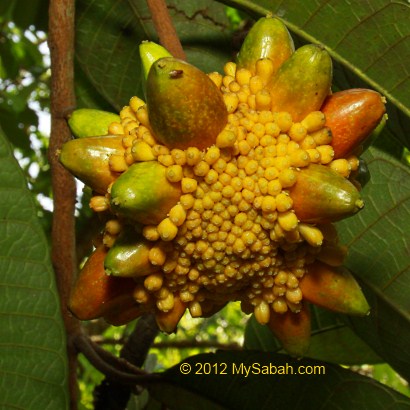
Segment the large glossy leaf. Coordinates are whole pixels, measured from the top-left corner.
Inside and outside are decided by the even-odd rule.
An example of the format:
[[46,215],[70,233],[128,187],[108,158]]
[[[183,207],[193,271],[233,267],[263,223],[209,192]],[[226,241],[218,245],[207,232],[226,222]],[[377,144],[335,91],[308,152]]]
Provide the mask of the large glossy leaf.
[[323,44],[330,53],[335,63],[335,84],[342,89],[366,85],[379,91],[387,97],[389,116],[395,119],[388,126],[395,138],[410,147],[410,77],[409,73],[410,59],[410,5],[408,1],[402,0],[395,1],[381,0],[352,2],[348,0],[308,0],[301,2],[297,0],[284,1],[280,0],[220,0],[224,3],[241,9],[256,17],[272,12],[282,18],[292,32],[307,42]]
[[376,149],[370,149],[364,156],[368,163],[372,181],[363,189],[363,196],[366,201],[365,209],[353,218],[338,223],[342,241],[348,245],[350,250],[346,264],[361,280],[372,308],[372,314],[366,318],[352,320],[355,330],[373,349],[405,377],[410,379],[410,351],[408,347],[410,343],[410,182],[410,169],[400,163],[392,157]]
[[30,409],[65,409],[68,404],[68,395],[66,387],[67,376],[65,337],[53,273],[49,257],[47,242],[36,215],[36,211],[31,193],[26,186],[24,176],[12,154],[9,144],[0,127],[0,239],[0,400],[0,408],[5,409],[9,408]]
[[[131,96],[136,95],[142,96],[140,61],[138,51],[139,44],[144,40],[158,41],[148,9],[145,2],[136,0],[122,0],[113,2],[112,0],[80,0],[77,7],[76,57],[84,73],[105,99],[118,110],[128,103]],[[228,57],[231,36],[228,30],[228,21],[225,15],[223,6],[211,0],[201,0],[196,2],[184,1],[168,1],[172,18],[185,49],[189,61],[205,71],[221,70]]]
[[278,409],[336,409],[340,410],[363,409],[410,409],[410,399],[372,380],[334,365],[311,360],[292,360],[286,356],[274,353],[268,354],[254,351],[240,352],[220,351],[214,354],[203,354],[191,357],[163,373],[169,389],[176,385],[190,393],[190,395],[178,394],[162,396],[162,391],[152,387],[151,394],[172,409],[193,409],[205,397],[210,403],[208,409]]

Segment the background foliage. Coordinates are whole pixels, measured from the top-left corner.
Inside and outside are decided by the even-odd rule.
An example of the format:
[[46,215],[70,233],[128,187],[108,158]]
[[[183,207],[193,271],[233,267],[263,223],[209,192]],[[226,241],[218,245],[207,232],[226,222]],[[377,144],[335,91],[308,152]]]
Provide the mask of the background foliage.
[[[249,401],[261,408],[270,406],[303,408],[303,403],[325,403],[321,407],[355,408],[409,408],[410,400],[394,391],[339,365],[356,366],[408,395],[408,389],[395,372],[410,380],[410,268],[409,168],[405,148],[410,146],[410,83],[409,2],[383,0],[350,2],[346,0],[315,1],[241,0],[210,1],[170,0],[168,6],[189,61],[205,71],[221,71],[224,63],[234,57],[252,20],[271,11],[283,19],[300,45],[307,42],[321,42],[332,55],[335,64],[334,77],[335,90],[363,86],[376,89],[388,98],[389,123],[364,156],[369,165],[371,179],[362,192],[367,207],[356,216],[338,224],[342,239],[350,248],[347,264],[361,282],[372,309],[371,316],[352,319],[314,308],[313,340],[306,363],[313,359],[325,362],[328,370],[325,376],[272,378],[258,376],[250,377],[182,376],[174,365],[197,353],[205,354],[189,358],[190,362],[283,363],[292,359],[280,353],[280,345],[266,329],[239,313],[235,304],[212,319],[192,321],[185,319],[177,335],[171,337],[159,336],[146,365],[149,370],[166,370],[164,382],[149,389],[149,393],[133,397],[128,408],[155,407],[155,403],[164,402],[171,408],[188,408],[193,401],[197,408],[245,408]],[[0,2],[0,168],[1,172],[0,237],[0,319],[2,332],[0,338],[0,404],[5,407],[36,408],[63,408],[67,405],[64,331],[58,313],[58,301],[48,253],[51,197],[49,168],[46,160],[47,136],[39,125],[39,111],[47,112],[49,95],[49,62],[42,52],[47,36],[47,0]],[[76,20],[76,90],[78,107],[93,107],[115,111],[126,105],[132,95],[142,96],[138,44],[144,39],[157,40],[146,2],[135,0],[78,0]],[[85,328],[97,340],[112,343],[104,346],[117,353],[124,335],[129,334],[133,327],[109,328],[100,323],[89,323]],[[88,201],[85,194],[78,203],[79,256],[85,255],[90,248],[90,234],[97,228],[84,204]],[[92,387],[103,378],[83,359],[79,383],[83,393],[83,405],[90,406]],[[227,352],[211,353],[210,345],[226,345],[232,341]],[[244,351],[231,350],[244,341]],[[180,348],[183,341],[192,342],[189,347]],[[177,385],[181,402],[175,402]],[[361,365],[382,363],[369,368]],[[23,394],[16,389],[24,384]]]

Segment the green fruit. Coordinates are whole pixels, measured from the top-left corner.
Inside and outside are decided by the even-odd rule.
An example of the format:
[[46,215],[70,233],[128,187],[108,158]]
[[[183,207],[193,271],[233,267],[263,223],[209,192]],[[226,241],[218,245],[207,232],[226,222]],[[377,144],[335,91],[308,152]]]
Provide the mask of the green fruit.
[[327,95],[329,94],[332,80],[332,62],[330,57],[326,50],[321,46],[310,44],[299,48],[281,67],[268,85],[272,100],[272,111],[276,112],[285,111],[290,113],[294,122],[300,121],[309,113],[320,109]]
[[337,221],[357,213],[364,205],[359,193],[353,184],[339,174],[328,167],[321,165],[312,164],[307,167],[299,170],[296,183],[289,190],[289,194],[293,201],[293,208],[298,219],[303,222],[322,223]]
[[145,276],[158,270],[158,269],[151,264],[148,257],[150,249],[152,245],[133,229],[129,228],[122,232],[108,252],[104,262],[105,271],[109,275],[124,277],[130,277]]
[[109,159],[111,155],[124,155],[125,150],[122,143],[122,138],[118,136],[108,135],[109,136],[92,137],[70,140],[64,144],[61,150],[59,158],[60,162],[74,175],[85,184],[98,193],[105,194],[109,185],[118,177],[118,173],[112,172],[109,165]]
[[214,144],[218,135],[226,125],[228,114],[221,93],[209,77],[199,69],[181,60],[173,58],[161,58],[153,64],[150,70],[146,86],[147,105],[151,127],[156,138],[167,147],[185,149],[193,145],[201,150]]
[[168,181],[165,174],[166,168],[154,160],[147,162],[140,162],[134,164],[116,180],[111,189],[111,200],[110,200],[112,211],[116,214],[144,224],[157,224],[164,219],[169,211],[179,200],[181,193],[181,188],[179,183],[172,183]]
[[294,51],[294,45],[293,40],[285,25],[279,19],[271,17],[266,17],[258,20],[253,26],[247,35],[243,43],[237,58],[237,69],[245,68],[255,73],[255,65],[257,61],[262,58],[268,58],[272,60],[273,64],[273,73],[275,73],[283,63],[291,56]]
[[139,49],[142,65],[143,74],[145,81],[148,77],[148,74],[153,63],[159,59],[165,57],[172,57],[172,55],[163,47],[153,42],[149,41],[145,41],[140,44]]
[[108,126],[113,122],[120,122],[120,116],[110,112],[94,109],[83,108],[73,111],[68,120],[69,126],[74,136],[78,138],[98,136],[108,135]]

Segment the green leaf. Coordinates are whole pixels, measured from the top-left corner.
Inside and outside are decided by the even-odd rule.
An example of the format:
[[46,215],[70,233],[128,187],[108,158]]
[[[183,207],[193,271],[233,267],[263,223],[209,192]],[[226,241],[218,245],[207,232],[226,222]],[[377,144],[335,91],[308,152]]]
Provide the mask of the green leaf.
[[345,265],[354,272],[360,279],[372,310],[370,317],[350,320],[355,330],[374,350],[406,378],[410,379],[410,352],[408,348],[410,341],[410,260],[409,256],[410,242],[410,169],[389,155],[371,147],[364,156],[368,163],[371,179],[362,192],[366,207],[353,218],[338,223],[341,241],[349,246],[349,254]]
[[0,408],[43,409],[68,409],[66,348],[64,330],[60,314],[60,308],[47,246],[47,242],[37,218],[35,206],[31,194],[26,185],[22,172],[13,156],[8,142],[0,128],[0,167],[1,171],[0,192],[2,200],[0,206],[0,329]]
[[392,133],[403,144],[410,148],[410,78],[408,68],[410,64],[410,44],[408,40],[410,35],[410,4],[406,1],[375,0],[371,2],[353,2],[346,0],[307,0],[302,3],[297,0],[284,1],[280,0],[219,0],[227,5],[238,8],[256,17],[272,12],[282,19],[291,31],[306,42],[323,44],[331,55],[335,63],[334,78],[336,84],[341,88],[346,88],[366,86],[374,89],[386,96],[388,103],[387,109],[390,117],[398,119],[387,124],[392,128]]
[[98,91],[92,84],[79,65],[80,64],[75,64],[75,90],[77,106],[79,108],[92,108],[99,109],[111,112],[115,112],[115,109]]
[[[331,364],[310,360],[295,360],[283,355],[273,353],[269,354],[253,351],[241,352],[219,351],[214,354],[204,354],[193,356],[162,374],[171,387],[177,386],[196,395],[187,402],[183,401],[184,397],[175,393],[173,398],[166,395],[162,396],[160,391],[153,389],[149,391],[156,399],[173,409],[192,408],[192,403],[198,404],[205,398],[213,403],[207,408],[244,409],[265,409],[272,408],[279,409],[336,409],[340,410],[361,409],[384,409],[388,408],[403,409],[410,409],[410,399],[368,378]],[[191,369],[189,374],[185,374],[181,370]],[[176,404],[177,397],[182,400]]]
[[[364,342],[359,338],[347,324],[343,316],[312,306],[312,335],[309,349],[306,353],[305,357],[337,364],[351,365],[358,364],[364,364],[379,363],[383,360]],[[245,335],[244,348],[251,350],[258,350],[270,352],[275,351],[282,351],[280,342],[275,338],[270,330],[267,326],[260,325],[252,315],[248,322],[245,331]]]
[[[142,77],[138,47],[142,40],[158,41],[149,12],[144,2],[133,0],[122,0],[114,2],[110,0],[80,0],[77,7],[76,57],[84,73],[100,94],[117,110],[121,109],[133,95],[143,96],[141,81]],[[225,15],[223,6],[210,0],[202,0],[194,3],[187,0],[181,1],[168,1],[169,9],[174,23],[190,62],[205,71],[221,70],[229,55],[231,34],[228,29],[229,21]]]
[[222,406],[209,399],[204,395],[200,395],[196,392],[192,392],[184,386],[177,383],[176,385],[167,383],[158,383],[149,388],[150,395],[162,403],[167,405],[172,409],[195,410],[223,410],[226,408]]

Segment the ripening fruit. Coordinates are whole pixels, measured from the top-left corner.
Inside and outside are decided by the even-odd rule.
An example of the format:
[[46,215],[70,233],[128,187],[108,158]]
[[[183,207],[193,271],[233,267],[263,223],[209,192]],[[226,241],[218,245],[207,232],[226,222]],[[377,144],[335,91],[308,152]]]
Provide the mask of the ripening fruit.
[[310,308],[306,302],[301,306],[301,310],[296,314],[289,310],[281,314],[271,314],[268,326],[282,344],[284,349],[291,355],[297,357],[303,357],[308,349],[311,335],[311,321]]
[[379,93],[371,90],[363,89],[350,89],[334,93],[327,97],[321,109],[325,115],[326,119],[326,125],[331,129],[333,137],[331,144],[334,150],[334,158],[343,158],[349,155],[364,142],[381,121],[385,112],[385,100]]
[[293,201],[293,210],[301,222],[323,223],[336,221],[354,214],[360,210],[364,205],[359,193],[353,184],[328,167],[321,165],[311,164],[309,167],[303,168],[297,173],[297,181],[289,190],[289,194]]
[[150,307],[147,305],[143,305],[139,304],[133,299],[131,295],[127,295],[127,300],[123,301],[122,305],[118,304],[115,308],[108,310],[103,316],[104,320],[109,324],[115,326],[120,326],[124,325],[148,312]]
[[327,51],[322,46],[310,44],[301,47],[283,64],[268,86],[271,93],[272,103],[272,111],[285,111],[290,113],[294,122],[301,121],[311,112],[319,110],[330,91],[332,76],[332,61]]
[[113,122],[120,122],[120,116],[117,114],[105,111],[87,108],[83,108],[72,111],[68,119],[68,123],[71,131],[76,138],[99,136],[107,135],[109,125]]
[[103,245],[94,250],[84,265],[77,278],[69,299],[69,309],[79,320],[90,320],[100,317],[117,308],[121,310],[125,301],[130,300],[130,296],[135,285],[133,280],[128,278],[117,278],[106,275],[104,268],[104,260],[108,251]]
[[300,287],[306,300],[317,305],[333,311],[346,314],[363,316],[369,313],[370,308],[357,282],[349,271],[344,267],[335,268],[321,262],[317,261],[312,264],[308,265],[307,272],[300,282]]
[[199,69],[183,61],[173,58],[161,58],[152,65],[148,77],[146,86],[147,102],[150,123],[155,137],[169,148],[177,148],[184,149],[194,145],[201,150],[214,144],[217,136],[227,123],[227,111],[221,94],[210,78]]
[[138,222],[146,224],[159,223],[166,215],[171,207],[177,203],[181,194],[181,189],[179,184],[170,183],[166,176],[166,168],[162,165],[155,161],[139,162],[134,164],[116,180],[111,189],[111,197],[110,201],[111,207],[114,213]]
[[158,326],[160,330],[166,333],[173,333],[176,329],[178,324],[186,309],[186,304],[180,300],[177,296],[174,300],[174,305],[172,309],[166,312],[162,311],[158,311],[155,316],[156,321]]
[[243,43],[237,57],[237,69],[245,68],[252,73],[256,73],[256,64],[259,59],[270,59],[272,62],[270,75],[273,75],[286,60],[291,56],[294,51],[294,45],[293,40],[285,25],[277,18],[269,16],[260,19],[252,26]]
[[61,163],[74,175],[85,184],[98,193],[105,194],[109,185],[117,178],[119,174],[111,170],[110,163],[110,156],[116,156],[123,157],[125,150],[123,146],[121,137],[109,135],[111,136],[91,137],[71,140],[64,144],[61,150],[59,158]]

